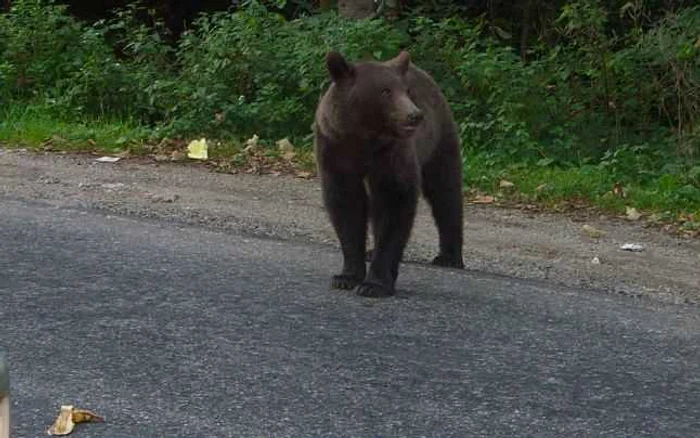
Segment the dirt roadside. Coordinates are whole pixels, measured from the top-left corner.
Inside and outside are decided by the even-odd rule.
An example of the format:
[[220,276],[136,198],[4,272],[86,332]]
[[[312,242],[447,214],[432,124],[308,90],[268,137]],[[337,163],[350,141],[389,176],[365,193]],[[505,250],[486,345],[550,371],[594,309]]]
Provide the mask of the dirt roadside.
[[[336,240],[321,204],[320,187],[317,179],[306,180],[289,176],[267,176],[218,174],[198,165],[162,164],[127,160],[112,164],[95,162],[95,158],[87,155],[38,154],[22,151],[0,149],[0,207],[3,199],[39,200],[58,207],[98,209],[107,213],[137,216],[200,225],[260,236],[337,245]],[[700,304],[700,241],[669,236],[635,223],[613,219],[597,218],[580,221],[567,216],[527,212],[490,206],[468,205],[465,212],[465,261],[467,269],[525,279],[541,279],[577,287],[677,303]],[[434,256],[437,244],[437,233],[425,202],[421,201],[419,212],[405,257],[406,261],[427,262]],[[581,229],[585,223],[606,232],[600,239],[589,238]],[[645,248],[642,252],[623,251],[619,247],[625,243],[639,243]],[[596,256],[601,263],[592,262]]]

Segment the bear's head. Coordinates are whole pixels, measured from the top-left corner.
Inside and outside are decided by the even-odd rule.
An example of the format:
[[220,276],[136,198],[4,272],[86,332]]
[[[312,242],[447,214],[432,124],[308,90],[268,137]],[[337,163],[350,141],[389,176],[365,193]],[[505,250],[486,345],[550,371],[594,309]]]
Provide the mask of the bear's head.
[[385,62],[365,62],[354,64],[349,63],[337,52],[328,53],[326,63],[333,85],[333,100],[335,116],[342,119],[341,125],[371,136],[407,138],[412,136],[421,124],[424,115],[412,99],[407,77],[410,65],[410,57],[407,51],[402,51],[397,57]]

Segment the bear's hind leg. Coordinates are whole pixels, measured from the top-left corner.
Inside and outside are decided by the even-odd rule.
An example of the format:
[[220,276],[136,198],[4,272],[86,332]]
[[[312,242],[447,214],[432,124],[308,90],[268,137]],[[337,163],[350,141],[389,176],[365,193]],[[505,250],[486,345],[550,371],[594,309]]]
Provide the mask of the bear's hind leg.
[[462,249],[463,241],[463,207],[461,158],[459,152],[459,141],[455,138],[441,145],[429,162],[424,165],[422,170],[423,182],[423,194],[431,207],[433,216],[439,233],[439,254],[433,259],[432,264],[445,267],[464,268]]

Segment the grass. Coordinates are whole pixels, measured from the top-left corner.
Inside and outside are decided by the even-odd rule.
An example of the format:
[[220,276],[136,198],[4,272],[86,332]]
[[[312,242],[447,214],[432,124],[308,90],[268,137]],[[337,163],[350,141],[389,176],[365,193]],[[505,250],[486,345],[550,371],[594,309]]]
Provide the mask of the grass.
[[697,236],[700,228],[700,193],[698,181],[693,184],[687,180],[692,178],[687,174],[666,174],[640,182],[620,183],[606,168],[590,165],[566,168],[529,166],[518,164],[483,166],[484,159],[478,156],[467,157],[466,185],[475,192],[494,196],[496,202],[500,200],[507,204],[534,205],[548,210],[565,211],[576,209],[592,209],[604,214],[625,215],[628,207],[634,208],[644,215],[652,223],[658,223],[686,235]]
[[29,105],[25,106],[11,105],[0,113],[0,140],[10,146],[34,149],[73,151],[97,150],[106,153],[117,153],[126,150],[138,151],[153,135],[152,131],[128,120],[111,120],[101,119],[82,122],[65,122],[40,107]]
[[[534,206],[551,211],[559,211],[587,209],[607,214],[620,215],[625,213],[627,207],[634,207],[653,222],[669,227],[681,234],[693,236],[700,235],[700,180],[700,174],[667,174],[639,183],[624,183],[615,188],[618,182],[607,168],[591,165],[568,168],[529,166],[517,163],[499,164],[477,154],[465,156],[465,189],[472,198],[477,195],[491,195],[497,204]],[[102,119],[79,122],[65,122],[44,108],[30,106],[11,106],[0,113],[0,141],[10,147],[24,147],[35,150],[94,152],[109,154],[149,155],[162,161],[184,159],[187,141],[192,139],[164,139],[162,133],[129,120],[114,120]],[[259,172],[264,170],[308,176],[314,171],[313,155],[309,145],[297,147],[293,160],[284,160],[274,144],[261,141],[255,150],[246,150],[246,143],[210,141],[210,158],[208,163],[218,171],[229,172]]]

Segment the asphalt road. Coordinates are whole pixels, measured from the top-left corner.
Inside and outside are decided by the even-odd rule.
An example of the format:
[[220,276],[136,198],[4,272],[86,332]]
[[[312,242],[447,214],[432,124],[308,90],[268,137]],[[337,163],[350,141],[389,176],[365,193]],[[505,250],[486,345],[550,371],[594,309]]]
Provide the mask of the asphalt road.
[[86,210],[53,208],[48,205],[0,199],[0,347],[8,348],[11,368],[14,437],[44,437],[61,404],[72,404],[105,415],[106,423],[78,425],[74,437],[247,437],[532,436],[691,437],[700,435],[700,320],[696,307],[653,303],[601,293],[551,289],[546,283],[526,282],[469,271],[457,272],[413,264],[402,266],[398,296],[384,300],[361,299],[349,293],[328,291],[329,277],[340,264],[339,254],[329,246],[281,242],[159,221],[109,216]]

